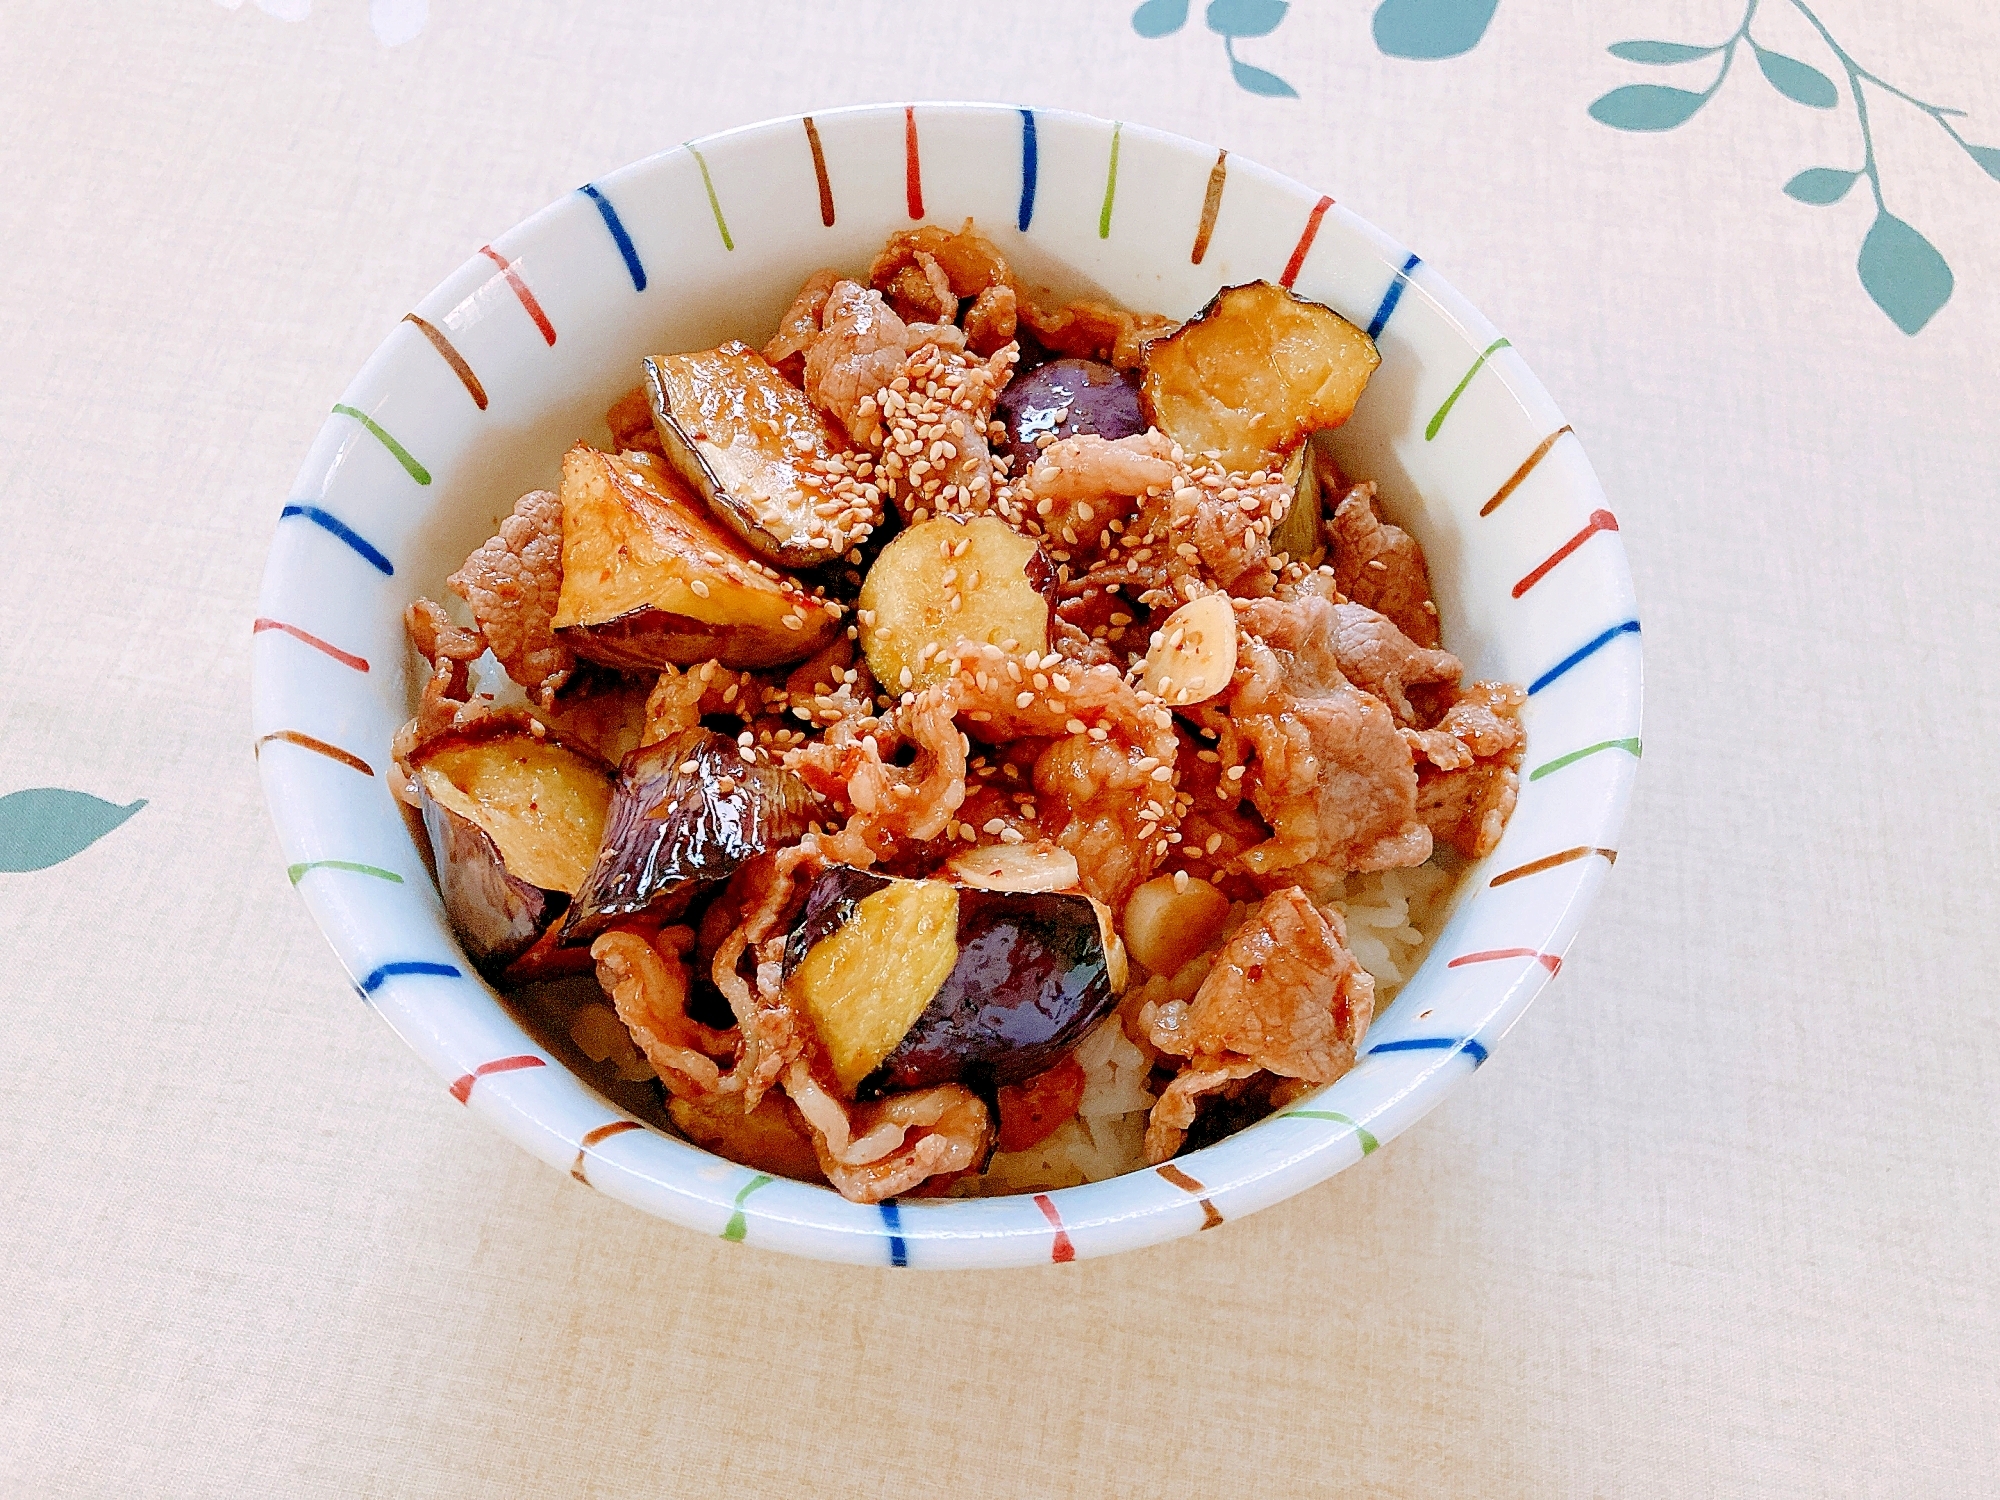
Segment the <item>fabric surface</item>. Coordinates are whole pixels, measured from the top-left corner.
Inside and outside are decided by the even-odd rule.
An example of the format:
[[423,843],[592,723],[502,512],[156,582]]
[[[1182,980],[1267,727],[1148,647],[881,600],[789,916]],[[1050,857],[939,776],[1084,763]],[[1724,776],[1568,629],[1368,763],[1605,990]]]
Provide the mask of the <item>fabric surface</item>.
[[[742,3],[190,0],[101,8],[12,0],[0,25],[1,240],[0,867],[0,1491],[9,1495],[776,1494],[1976,1495],[2000,1490],[2000,1025],[2000,812],[1989,658],[2000,631],[1999,215],[2000,145],[2000,17],[1970,2],[1875,6],[1739,0],[1415,0],[1285,7],[1274,0]],[[1650,695],[1639,789],[1613,879],[1558,978],[1474,1081],[1368,1162],[1266,1213],[1147,1252],[1042,1271],[929,1277],[799,1263],[655,1223],[540,1165],[473,1120],[351,991],[288,885],[248,753],[249,621],[279,505],[327,406],[403,311],[476,246],[590,176],[685,139],[765,117],[856,101],[989,97],[1143,121],[1216,143],[1328,190],[1417,249],[1511,336],[1575,425],[1618,511],[1642,601]]]

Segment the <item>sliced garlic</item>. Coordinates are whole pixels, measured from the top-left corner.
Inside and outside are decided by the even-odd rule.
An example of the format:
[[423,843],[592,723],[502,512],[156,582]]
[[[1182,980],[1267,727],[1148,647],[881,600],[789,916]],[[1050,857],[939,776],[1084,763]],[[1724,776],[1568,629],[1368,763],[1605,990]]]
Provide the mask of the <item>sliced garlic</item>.
[[953,876],[967,885],[996,892],[1039,892],[1075,889],[1081,876],[1074,854],[1048,843],[1030,843],[989,845],[961,852],[948,861],[947,867]]
[[1202,703],[1222,692],[1232,680],[1237,658],[1236,622],[1228,596],[1217,593],[1200,597],[1176,609],[1154,635],[1143,672],[1142,685],[1174,707]]

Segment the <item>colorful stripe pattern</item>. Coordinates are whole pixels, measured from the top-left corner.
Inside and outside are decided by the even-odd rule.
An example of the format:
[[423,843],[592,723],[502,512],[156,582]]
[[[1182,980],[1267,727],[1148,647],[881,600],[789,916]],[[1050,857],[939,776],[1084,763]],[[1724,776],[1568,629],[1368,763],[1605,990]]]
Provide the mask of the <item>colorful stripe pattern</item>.
[[924,218],[921,166],[918,133],[913,106],[905,106],[905,173],[906,207],[909,218],[914,221]]
[[775,1179],[767,1174],[756,1174],[735,1195],[732,1214],[720,1236],[725,1241],[741,1243],[745,1238],[747,1233],[747,1221],[744,1206],[751,1195]]
[[1534,769],[1528,779],[1533,782],[1584,759],[1607,750],[1622,750],[1637,758],[1642,754],[1642,743],[1639,737],[1628,737],[1602,741],[1555,758]]
[[587,1170],[587,1156],[590,1150],[603,1142],[617,1135],[644,1128],[638,1121],[619,1119],[594,1128],[583,1134],[578,1143],[578,1150],[570,1170],[572,1177],[587,1186],[591,1186]]
[[887,1235],[891,1264],[899,1268],[908,1266],[907,1245],[903,1236],[899,1206],[893,1198],[881,1202],[878,1207]]
[[1305,1119],[1326,1120],[1347,1125],[1354,1131],[1364,1157],[1378,1149],[1380,1144],[1378,1138],[1358,1122],[1348,1115],[1337,1111],[1304,1109],[1286,1111],[1275,1117],[1283,1119]]
[[712,214],[725,250],[733,252],[735,248],[708,165],[702,153],[689,142],[684,146],[697,163]]
[[1122,134],[1122,122],[1114,121],[1107,168],[1106,183],[1098,224],[1098,235],[1100,239],[1108,239],[1111,227],[1115,199]]
[[384,575],[393,576],[395,570],[390,560],[379,550],[329,512],[317,506],[291,502],[281,510],[280,521],[292,518],[304,519],[320,527],[346,544]]
[[1489,882],[1489,886],[1495,888],[1592,856],[1601,856],[1609,863],[1615,863],[1618,851],[1594,846],[1578,846],[1535,859],[1494,876]]
[[647,286],[647,277],[643,264],[629,235],[615,207],[604,193],[592,183],[586,183],[579,189],[595,203],[610,235],[623,258],[636,292],[644,292]]
[[1288,290],[1292,289],[1315,240],[1326,212],[1335,203],[1333,197],[1322,195],[1310,211],[1300,237],[1295,245],[1280,277],[1280,284]]
[[331,407],[334,414],[347,416],[355,420],[388,451],[417,484],[427,486],[431,483],[431,474],[409,451],[370,416],[351,405],[340,403]]
[[821,221],[824,227],[832,228],[836,221],[836,209],[822,142],[814,120],[809,115],[803,117],[803,125],[814,167],[818,191]]
[[1530,697],[1540,692],[1588,658],[1622,635],[1640,633],[1640,624],[1635,618],[1612,626],[1556,664],[1531,683],[1528,689]]
[[1511,346],[1509,340],[1503,336],[1495,340],[1480,353],[1471,366],[1433,416],[1425,430],[1425,438],[1427,442],[1435,439],[1453,407],[1491,356],[1500,350]]
[[362,657],[345,651],[293,625],[266,617],[259,617],[253,621],[253,635],[269,631],[279,631],[319,651],[343,665],[364,674],[370,670],[368,661]]
[[1420,257],[1412,251],[1407,257],[1403,265],[1389,284],[1367,330],[1370,340],[1379,339],[1400,301],[1404,288],[1421,262]]
[[1461,1052],[1471,1058],[1476,1068],[1487,1060],[1488,1052],[1485,1046],[1474,1038],[1432,1037],[1414,1037],[1387,1040],[1369,1048],[1366,1056],[1388,1053],[1432,1051]]
[[488,397],[483,385],[471,367],[443,332],[427,320],[413,312],[405,314],[403,320],[417,328],[453,371],[478,408],[483,411],[488,407]]
[[556,331],[519,268],[517,261],[502,254],[489,245],[483,245],[478,253],[492,261],[500,269],[500,273],[549,346],[553,346],[557,340]]
[[1226,165],[1227,149],[1221,149],[1218,154],[1207,182],[1201,215],[1191,252],[1191,262],[1197,266],[1202,263],[1210,243],[1225,189],[1227,173]]
[[276,741],[290,744],[323,756],[371,778],[375,774],[368,762],[348,751],[300,731],[285,729],[268,733],[258,738],[253,744],[253,754],[260,757],[263,745]]
[[1559,955],[1542,952],[1532,948],[1516,947],[1481,951],[1463,954],[1449,960],[1447,967],[1452,968],[1513,958],[1531,958],[1543,965],[1553,975],[1560,970],[1562,960]]
[[1593,536],[1601,532],[1616,532],[1619,528],[1615,516],[1606,509],[1599,509],[1592,512],[1586,525],[1545,560],[1513,586],[1512,597],[1519,599]]
[[428,961],[396,961],[380,965],[367,974],[357,987],[364,998],[375,993],[391,978],[403,976],[422,976],[452,978],[464,978],[463,971],[453,964]]
[[546,1060],[536,1055],[519,1055],[506,1057],[480,1064],[470,1073],[460,1076],[450,1087],[449,1093],[461,1104],[467,1104],[476,1082],[481,1078],[496,1074],[546,1066]]
[[1025,234],[1029,229],[1034,213],[1038,171],[1038,153],[1037,130],[1033,111],[1023,107],[1020,111],[1022,119],[1021,176],[1022,186],[1017,218],[1017,230]]
[[1072,1262],[1075,1258],[1075,1249],[1064,1225],[1059,1212],[1047,1193],[1034,1194],[1034,1201],[1054,1229],[1054,1235],[1051,1247],[1051,1262],[1058,1264]]
[[378,866],[337,859],[322,859],[291,864],[287,868],[287,874],[290,884],[296,887],[304,876],[314,870],[329,869],[361,874],[396,884],[406,883],[401,875]]
[[1519,486],[1547,456],[1561,437],[1574,431],[1566,423],[1543,440],[1482,507],[1478,515],[1483,518],[1491,515]]
[[1204,1221],[1200,1229],[1206,1230],[1224,1223],[1224,1218],[1206,1195],[1207,1190],[1201,1182],[1169,1162],[1156,1168],[1157,1175],[1174,1186],[1197,1198],[1204,1213]]

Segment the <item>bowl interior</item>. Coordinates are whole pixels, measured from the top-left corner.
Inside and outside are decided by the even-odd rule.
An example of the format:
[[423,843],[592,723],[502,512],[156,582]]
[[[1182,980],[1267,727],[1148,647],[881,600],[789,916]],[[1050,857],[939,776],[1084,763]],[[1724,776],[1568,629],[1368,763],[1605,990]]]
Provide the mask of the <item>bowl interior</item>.
[[[399,322],[330,413],[285,504],[260,601],[254,713],[261,772],[294,881],[361,992],[471,1106],[528,1149],[623,1200],[708,1233],[828,1258],[941,1267],[1044,1263],[1156,1241],[1236,1217],[1323,1179],[1411,1123],[1480,1062],[1553,970],[1611,860],[1639,748],[1639,628],[1617,528],[1576,438],[1511,346],[1415,255],[1320,194],[1216,149],[1130,125],[1002,106],[871,107],[772,122],[668,151],[585,185],[479,251]],[[1353,420],[1333,438],[1344,472],[1378,481],[1391,513],[1424,543],[1450,648],[1479,676],[1530,685],[1520,802],[1497,852],[1473,868],[1427,961],[1371,1030],[1353,1072],[1279,1115],[1159,1170],[1031,1197],[856,1206],[827,1190],[765,1177],[637,1124],[535,1045],[465,962],[381,772],[415,690],[400,616],[492,532],[523,490],[552,483],[570,442],[608,442],[604,409],[636,383],[641,356],[764,338],[804,277],[825,266],[861,273],[892,229],[972,218],[1045,299],[1087,295],[1184,318],[1229,283],[1280,278],[1376,334],[1384,359]]]

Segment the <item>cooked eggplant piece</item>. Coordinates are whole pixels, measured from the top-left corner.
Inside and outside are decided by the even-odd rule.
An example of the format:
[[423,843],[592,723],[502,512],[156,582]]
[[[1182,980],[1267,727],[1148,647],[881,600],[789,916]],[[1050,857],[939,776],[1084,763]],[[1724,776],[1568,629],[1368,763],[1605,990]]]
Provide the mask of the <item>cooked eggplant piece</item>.
[[962,639],[998,645],[1011,640],[1020,652],[1046,651],[1055,574],[1037,543],[991,515],[969,518],[941,517],[912,526],[886,545],[866,577],[857,601],[860,641],[871,671],[885,688],[895,691],[924,687],[952,671],[951,649]]
[[423,822],[433,852],[439,889],[450,923],[470,958],[482,969],[503,967],[531,947],[566,906],[566,897],[536,887],[509,874],[492,839],[474,822],[445,808],[418,785]]
[[755,559],[738,539],[715,523],[700,500],[658,462],[643,454],[607,455],[580,444],[564,455],[561,495],[563,514],[563,575],[554,628],[579,656],[619,669],[652,671],[714,659],[734,668],[764,667],[802,659],[819,649],[840,630],[840,607],[807,592],[799,583]]
[[1223,465],[1236,472],[1278,468],[1311,432],[1338,427],[1347,420],[1381,357],[1372,339],[1334,311],[1267,281],[1223,289],[1195,318],[1168,337],[1147,345],[1141,393],[1151,423],[1193,453],[1219,452]]
[[827,809],[795,772],[766,763],[745,763],[735,743],[710,730],[696,728],[628,754],[620,768],[597,854],[565,917],[558,941],[565,945],[587,942],[613,923],[640,917],[669,920],[679,916],[703,885],[727,879],[753,857],[797,841]]
[[447,914],[471,957],[483,968],[498,968],[524,952],[568,906],[595,858],[611,795],[609,770],[593,758],[512,724],[432,742],[414,757],[413,771]]
[[787,567],[806,569],[838,558],[882,522],[881,506],[856,500],[831,517],[819,511],[836,498],[827,465],[844,449],[805,394],[749,346],[735,341],[706,352],[650,357],[644,362],[652,415],[669,464],[707,503],[712,513],[756,554]]
[[1116,969],[1099,912],[1086,896],[1048,892],[994,892],[837,867],[820,875],[787,942],[784,965],[787,990],[813,1021],[843,1090],[862,1097],[953,1082],[986,1086],[1022,1083],[1053,1066],[1116,1002]]
[[1015,457],[1015,474],[1022,474],[1039,451],[1039,440],[1045,436],[1054,442],[1079,434],[1098,434],[1111,441],[1146,432],[1148,424],[1140,400],[1138,375],[1091,360],[1064,358],[1042,365],[1010,382],[999,398],[995,413],[1006,429],[1006,449]]
[[1270,548],[1273,553],[1282,553],[1307,567],[1317,567],[1326,559],[1326,546],[1322,521],[1323,467],[1318,446],[1309,440],[1295,451],[1286,466],[1283,478],[1295,489],[1292,504],[1270,535]]

